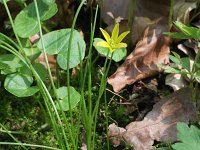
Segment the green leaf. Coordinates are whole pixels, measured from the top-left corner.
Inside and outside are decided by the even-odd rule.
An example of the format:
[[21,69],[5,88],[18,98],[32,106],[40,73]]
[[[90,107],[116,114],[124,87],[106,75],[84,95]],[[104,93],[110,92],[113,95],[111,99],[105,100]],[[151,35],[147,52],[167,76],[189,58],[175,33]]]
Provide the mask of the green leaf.
[[200,69],[200,63],[198,61],[195,65],[196,68],[199,69]]
[[19,68],[18,73],[21,74],[29,76],[32,76],[32,71],[26,66],[22,66],[24,67]]
[[185,76],[186,75],[191,75],[191,73],[189,72],[187,72],[178,68],[172,67],[168,65],[157,64],[158,67],[163,69],[165,73],[172,73],[177,74],[181,74]]
[[156,150],[172,150],[172,148],[168,147],[161,147],[159,148],[154,149]]
[[[11,1],[9,0],[4,0],[5,2]],[[1,0],[0,1],[0,3],[3,3],[3,0]]]
[[178,59],[180,59],[180,55],[177,53],[173,51],[172,50],[172,54]]
[[25,6],[23,5],[26,0],[15,0],[20,6]]
[[[39,63],[35,63],[31,65],[33,65],[33,67],[40,77],[42,81],[45,81],[47,76],[47,70],[43,64]],[[17,71],[21,74],[31,76],[33,75],[31,70],[26,66],[24,66],[22,67]]]
[[18,68],[23,67],[21,66],[25,66],[24,65],[20,60],[19,58],[12,54],[3,54],[5,55],[0,55],[0,69],[1,69],[3,74],[8,74],[16,72]]
[[184,57],[186,58],[181,58],[181,63],[182,67],[188,71],[188,72],[192,71],[190,69],[190,61],[189,57]]
[[170,55],[169,56],[170,60],[176,64],[179,65],[181,65],[181,63],[180,59],[174,56]]
[[[121,49],[117,49],[113,52],[113,56],[112,58],[115,62],[119,62],[120,61],[125,57],[127,53],[126,48],[119,48]],[[109,49],[104,47],[98,46],[97,45],[98,42],[104,41],[103,39],[99,38],[95,38],[94,41],[93,45],[98,52],[103,55],[106,56],[109,50]],[[111,53],[109,53],[109,57],[111,57]]]
[[[68,111],[69,109],[68,93],[68,88],[64,86],[56,90],[58,97],[59,97],[61,106],[63,111]],[[72,87],[70,87],[70,103],[71,109],[75,108],[80,100],[80,96],[81,97],[79,93]],[[58,103],[57,104],[57,108],[60,109]]]
[[29,47],[31,48],[24,48],[24,51],[27,57],[32,61],[33,61],[39,57],[41,53],[41,52],[38,48],[34,47]]
[[173,37],[171,38],[180,39],[189,39],[192,37],[189,35],[187,35],[181,32],[163,32],[164,35],[167,35]]
[[[35,5],[33,1],[31,4],[30,4],[19,13],[16,17],[14,23],[16,31],[19,36],[23,38],[26,38],[30,36],[35,35],[38,31],[39,33],[39,25],[37,19],[36,11],[35,9]],[[40,20],[43,21],[47,20],[56,14],[57,10],[57,4],[56,6],[55,0],[37,0],[38,8],[40,16]]]
[[166,73],[173,73],[178,74],[182,74],[182,71],[180,69],[172,67],[167,65],[157,64],[158,67],[163,69]]
[[194,76],[196,81],[200,82],[200,70],[196,71],[193,75]]
[[[81,36],[79,32],[76,30],[73,31],[73,36],[71,45],[70,58],[67,58],[68,52],[68,48],[70,35],[71,29],[61,29],[63,30],[59,30],[48,33],[43,36],[43,42],[46,49],[46,52],[51,55],[56,54],[58,54],[57,59],[57,61],[59,65],[62,69],[67,69],[67,59],[69,59],[69,67],[72,68],[76,66],[80,63],[79,48],[80,46],[80,50],[82,59],[83,59],[85,55],[85,51],[86,45],[84,40]],[[39,49],[42,49],[42,45],[41,40],[40,40],[37,45]]]
[[33,78],[31,76],[20,74],[11,74],[7,76],[4,83],[4,86],[7,91],[18,97],[26,97],[34,95],[35,93],[39,91],[39,89],[35,86],[30,87],[33,82]]
[[191,27],[187,26],[182,23],[178,21],[177,21],[174,23],[175,25],[181,32],[165,32],[162,34],[168,35],[174,38],[181,39],[191,39],[191,38],[199,40],[200,38],[200,30],[199,28]]
[[190,27],[185,25],[182,23],[178,21],[175,22],[176,27],[178,27],[181,31],[183,33],[186,35],[187,35],[194,39],[200,39],[200,29],[194,27]]
[[43,64],[39,63],[34,63],[33,66],[36,71],[40,77],[42,81],[45,81],[47,76],[47,70]]
[[180,143],[176,143],[172,145],[173,149],[178,150],[200,150],[200,129],[199,129],[195,126],[191,125],[189,128],[188,125],[184,123],[178,123],[177,126],[178,133],[177,136],[180,141],[181,141]]

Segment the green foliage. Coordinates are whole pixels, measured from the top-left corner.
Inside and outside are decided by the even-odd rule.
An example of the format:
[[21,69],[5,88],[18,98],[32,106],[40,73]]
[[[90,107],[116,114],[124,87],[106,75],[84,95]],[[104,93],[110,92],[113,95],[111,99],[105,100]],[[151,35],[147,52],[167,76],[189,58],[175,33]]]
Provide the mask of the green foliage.
[[165,72],[170,73],[176,73],[184,75],[191,74],[192,74],[192,69],[190,67],[190,62],[189,57],[180,58],[180,57],[176,52],[172,52],[173,54],[174,55],[169,55],[170,61],[171,59],[172,63],[173,61],[176,66],[170,67],[172,66],[167,66],[161,65],[159,66],[165,70]]
[[9,74],[16,72],[18,68],[22,67],[24,65],[20,59],[14,55],[12,54],[3,54],[5,55],[0,55],[0,66],[1,74],[6,74],[4,75]]
[[34,62],[33,67],[36,71],[40,77],[42,81],[45,81],[47,76],[47,71],[44,65],[40,63],[35,63]]
[[15,74],[11,74],[6,77],[4,84],[5,89],[14,95],[18,97],[26,97],[31,96],[40,90],[35,86],[31,86],[31,85],[33,82],[33,78],[30,76],[22,74],[17,73]]
[[[53,130],[53,146],[59,148],[51,148],[54,149],[78,149],[80,145],[80,134],[83,126],[86,131],[87,145],[94,149],[96,145],[96,135],[98,115],[99,113],[100,102],[106,89],[106,81],[111,62],[106,58],[102,75],[100,81],[100,87],[98,87],[98,91],[94,94],[92,90],[93,67],[92,60],[92,45],[95,29],[96,20],[98,11],[96,11],[94,22],[91,27],[92,31],[91,33],[90,46],[87,57],[84,62],[80,62],[84,59],[86,46],[84,39],[77,30],[74,30],[76,20],[79,12],[85,1],[83,0],[77,10],[71,28],[52,31],[51,30],[43,36],[42,29],[46,29],[42,24],[57,13],[57,8],[55,0],[33,0],[27,7],[23,0],[17,0],[22,8],[24,8],[16,17],[14,22],[8,9],[6,9],[9,19],[11,25],[14,30],[13,40],[0,32],[0,48],[6,50],[10,54],[0,55],[0,67],[1,73],[5,75],[4,88],[12,94],[18,97],[23,97],[34,96],[32,97],[39,105],[45,115],[45,123],[50,124],[50,130]],[[109,46],[108,48],[112,54],[114,60],[119,61],[125,57],[127,44],[122,42],[123,39],[130,31],[125,32],[118,36],[119,32],[119,23],[114,28],[110,41],[106,41]],[[46,60],[48,59],[46,54],[55,55],[56,60],[56,73],[57,77],[56,86],[52,71],[48,62],[45,67],[36,60],[41,53],[42,52]],[[81,95],[71,86],[70,75],[71,69],[81,63],[79,72],[76,78],[80,77],[81,81],[75,81],[80,84]],[[15,143],[3,142],[0,141],[0,145],[6,144],[10,145],[15,144],[22,146],[27,142],[25,140],[16,138],[16,139],[12,136],[12,132],[7,132]],[[28,38],[33,35],[38,34],[39,31],[40,39],[34,46],[30,43]],[[82,99],[80,110],[74,111],[74,109]],[[107,49],[100,50],[102,54],[108,53]],[[105,48],[101,40],[98,46]],[[108,126],[108,117],[104,123],[104,125]],[[67,81],[61,76],[67,74]],[[105,110],[107,104],[105,98]],[[40,94],[33,95],[39,91]],[[9,7],[4,3],[5,8]],[[104,128],[104,133],[108,128]],[[38,146],[42,149],[42,144]],[[21,144],[20,141],[26,142]],[[40,132],[39,130],[34,133]],[[68,111],[67,113],[63,111]]]
[[178,123],[177,126],[178,133],[177,135],[178,139],[182,142],[176,143],[172,145],[173,149],[178,150],[200,150],[200,128],[199,130],[196,126],[192,125],[189,128],[187,124],[183,123]]
[[[188,57],[181,58],[176,52],[172,52],[173,54],[174,55],[169,55],[170,60],[175,64],[175,66],[171,66],[157,65],[162,68],[168,73],[176,73],[181,74],[191,79],[191,81],[196,80],[194,81],[199,81],[200,76],[199,67],[200,61],[198,57],[199,57],[199,52],[197,53],[194,64],[190,62],[190,58]],[[199,43],[200,37],[200,29],[193,27],[189,27],[178,21],[177,21],[173,24],[181,31],[179,32],[168,32],[163,34],[168,35],[174,38],[183,39],[193,39],[197,41]]]
[[24,51],[27,57],[32,61],[36,60],[39,56],[41,53],[41,52],[38,48],[34,47],[26,47],[28,48],[24,48]]
[[[126,56],[127,52],[126,48],[120,48],[116,49],[113,53],[113,57],[112,58],[115,62],[119,62],[120,61]],[[101,55],[106,56],[110,50],[108,49],[110,48],[100,47],[102,46],[97,46],[97,43],[103,41],[103,39],[99,38],[95,38],[94,41],[93,45],[95,48]],[[108,56],[110,58],[112,54],[110,52]]]
[[[5,2],[11,1],[9,0],[4,0]],[[1,0],[0,1],[0,3],[3,3],[3,0]]]
[[[14,26],[15,24],[15,29],[18,35],[23,38],[28,38],[26,37],[32,36],[39,32],[39,24],[37,18],[36,10],[35,8],[35,4],[33,3],[31,3],[18,14],[15,19]],[[47,20],[56,14],[57,10],[57,6],[55,2],[55,0],[37,0],[38,8],[40,16],[40,20],[43,21]]]
[[[24,97],[31,96],[40,90],[35,86],[31,87],[32,82],[33,84],[33,79],[31,70],[23,63],[21,62],[19,58],[12,54],[3,54],[5,55],[0,55],[0,66],[1,74],[7,75],[5,80],[4,85],[5,89],[14,95],[20,97]],[[34,63],[33,66],[38,74],[41,78],[44,81],[46,78],[46,70],[44,66],[42,64],[38,63]]]
[[159,148],[154,149],[156,150],[172,150],[172,148],[166,147],[161,147]]
[[[64,86],[56,90],[56,92],[60,100],[59,100],[62,107],[63,112],[64,111],[68,111],[69,110],[69,106],[68,93],[68,88]],[[81,97],[79,93],[72,87],[70,87],[70,105],[71,109],[75,108],[80,100],[80,96]],[[60,109],[58,104],[57,103],[57,108]]]
[[178,21],[177,21],[174,23],[176,27],[181,31],[179,32],[173,32],[163,33],[170,36],[174,38],[181,39],[193,39],[200,40],[200,30],[199,28],[191,27],[187,26],[182,23]]
[[[70,35],[71,29],[63,29],[61,30],[53,31],[44,35],[43,38],[43,42],[46,49],[46,52],[51,55],[57,54],[57,61],[59,65],[61,68],[66,70],[67,68],[67,61],[69,58],[69,67],[72,68],[78,65],[80,62],[79,49],[82,57],[81,59],[83,59],[85,55],[85,50],[86,46],[85,42],[78,31],[76,30],[73,31],[73,34],[71,46],[70,58],[67,57],[68,52],[68,48]],[[42,41],[40,40],[37,45],[39,49],[42,49]]]

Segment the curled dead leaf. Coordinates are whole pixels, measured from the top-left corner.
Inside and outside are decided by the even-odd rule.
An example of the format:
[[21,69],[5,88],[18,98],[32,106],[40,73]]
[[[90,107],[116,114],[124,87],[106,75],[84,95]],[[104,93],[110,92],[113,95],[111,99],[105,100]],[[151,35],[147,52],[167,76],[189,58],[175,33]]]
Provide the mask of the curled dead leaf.
[[161,34],[163,30],[166,30],[167,27],[161,24],[160,25],[158,24],[159,25],[154,25],[151,27],[147,27],[144,33],[144,35],[142,39],[138,42],[135,49],[126,59],[124,63],[117,70],[108,80],[108,83],[112,85],[115,92],[119,92],[124,86],[128,84],[132,84],[137,81],[153,75],[159,72],[160,70],[157,66],[157,64],[167,64],[169,61],[168,55],[170,51],[169,46],[170,42],[170,38],[162,36]]
[[[122,27],[121,30],[126,30],[131,27],[131,31],[130,37],[132,45],[135,45],[139,38],[144,37],[137,44],[135,50],[127,58],[124,64],[118,68],[116,72],[107,80],[112,85],[115,92],[120,91],[124,86],[128,84],[132,84],[137,81],[144,78],[148,77],[159,72],[159,68],[157,68],[156,64],[164,64],[169,61],[167,57],[169,53],[169,46],[170,42],[169,38],[162,36],[162,32],[168,31],[168,21],[170,6],[170,1],[162,0],[150,0],[148,1],[144,0],[136,1],[136,6],[134,12],[134,22],[128,22],[130,12],[132,7],[129,0],[122,1],[118,0],[102,0],[101,6],[102,10],[102,17],[104,21],[108,26],[108,31],[112,31],[113,25],[115,22],[119,22]],[[192,0],[188,1],[184,0],[175,0],[174,3],[174,16],[173,20],[179,20],[188,23],[191,10],[195,8],[197,4],[197,0]]]
[[134,150],[149,150],[153,149],[154,140],[162,142],[173,142],[177,140],[176,133],[177,135],[176,126],[177,122],[183,122],[187,123],[192,122],[198,122],[198,117],[197,110],[194,106],[191,99],[191,90],[188,88],[183,88],[169,96],[164,98],[154,105],[153,110],[147,114],[143,121],[136,121],[131,123],[127,125],[125,129],[118,127],[114,124],[109,125],[109,136],[112,142],[117,146],[120,144],[120,141],[124,141],[127,144],[134,146]]

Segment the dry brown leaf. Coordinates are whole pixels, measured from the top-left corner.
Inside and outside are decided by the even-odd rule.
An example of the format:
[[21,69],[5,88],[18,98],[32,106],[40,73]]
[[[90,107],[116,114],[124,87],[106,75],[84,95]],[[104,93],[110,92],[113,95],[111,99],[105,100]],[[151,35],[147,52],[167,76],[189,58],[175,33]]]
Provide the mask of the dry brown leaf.
[[[164,64],[168,63],[168,59],[170,39],[163,36],[161,32],[168,31],[167,21],[169,10],[169,1],[161,0],[152,0],[148,1],[144,0],[139,0],[141,1],[136,1],[135,20],[133,21],[131,43],[135,44],[138,38],[142,36],[142,38],[137,44],[135,49],[127,58],[124,64],[118,68],[116,72],[108,79],[108,83],[112,85],[115,92],[119,92],[123,87],[128,84],[132,84],[138,80],[145,78],[158,73],[159,69],[157,68],[156,64]],[[108,29],[112,29],[112,24],[117,18],[121,18],[122,27],[127,28],[129,23],[126,21],[128,17],[129,1],[125,1],[122,3],[118,0],[112,1],[114,0],[106,0],[108,1],[103,0],[103,8],[102,6],[103,14],[103,18],[105,22],[109,25]],[[108,3],[113,5],[107,5]],[[121,29],[122,31],[125,29]]]
[[[112,85],[115,92],[120,91],[124,86],[128,84],[132,84],[137,81],[150,76],[154,74],[158,73],[159,69],[157,68],[155,64],[161,64],[169,62],[167,56],[169,53],[169,39],[162,36],[162,32],[168,31],[168,18],[170,7],[170,1],[162,0],[151,0],[147,1],[145,0],[136,1],[136,7],[134,11],[134,20],[132,24],[132,32],[129,36],[131,35],[131,44],[135,45],[139,38],[143,36],[143,39],[137,43],[135,50],[128,56],[124,64],[118,68],[116,72],[107,81]],[[107,29],[111,32],[115,22],[120,22],[121,32],[129,28],[128,24],[130,0],[123,1],[117,0],[102,0],[102,17],[104,21],[108,25]],[[174,20],[180,20],[186,23],[188,23],[190,11],[196,7],[196,0],[192,0],[185,2],[185,0],[176,0],[174,7]]]
[[138,42],[135,49],[126,59],[124,63],[117,70],[108,80],[108,83],[112,85],[115,92],[119,92],[124,86],[128,84],[132,84],[138,80],[148,77],[155,74],[159,71],[157,64],[165,64],[169,62],[168,55],[170,51],[169,49],[170,39],[161,35],[162,31],[163,31],[163,27],[168,28],[162,24],[158,24],[151,27],[146,28],[145,33],[144,31],[144,36],[141,41]]
[[112,123],[109,127],[109,136],[112,141],[117,147],[120,143],[120,141],[124,141],[127,144],[134,146],[134,150],[149,150],[153,149],[154,140],[162,142],[173,142],[177,140],[176,135],[177,134],[176,127],[176,122],[186,122],[184,123],[194,122],[198,121],[197,111],[192,102],[191,97],[191,92],[189,88],[184,88],[180,90],[165,98],[164,98],[154,105],[153,110],[147,114],[143,121],[137,121],[133,122],[126,126],[126,128],[121,128]]

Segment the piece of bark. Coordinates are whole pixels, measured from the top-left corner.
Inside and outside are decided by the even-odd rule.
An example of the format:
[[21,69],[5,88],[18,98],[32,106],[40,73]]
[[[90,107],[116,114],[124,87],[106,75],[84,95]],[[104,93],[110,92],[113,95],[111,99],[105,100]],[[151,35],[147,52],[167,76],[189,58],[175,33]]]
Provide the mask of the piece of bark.
[[126,126],[126,128],[121,128],[112,123],[109,127],[109,137],[116,147],[120,144],[120,141],[124,141],[127,144],[131,145],[136,150],[149,150],[153,149],[153,145],[154,141],[167,142],[165,143],[171,142],[175,142],[177,139],[176,135],[177,133],[176,126],[177,122],[184,122],[188,124],[190,122],[198,122],[198,116],[197,111],[192,102],[191,97],[191,90],[188,88],[184,88],[177,91],[168,97],[164,98],[154,105],[153,110],[147,114],[143,121],[137,121],[133,122]]

